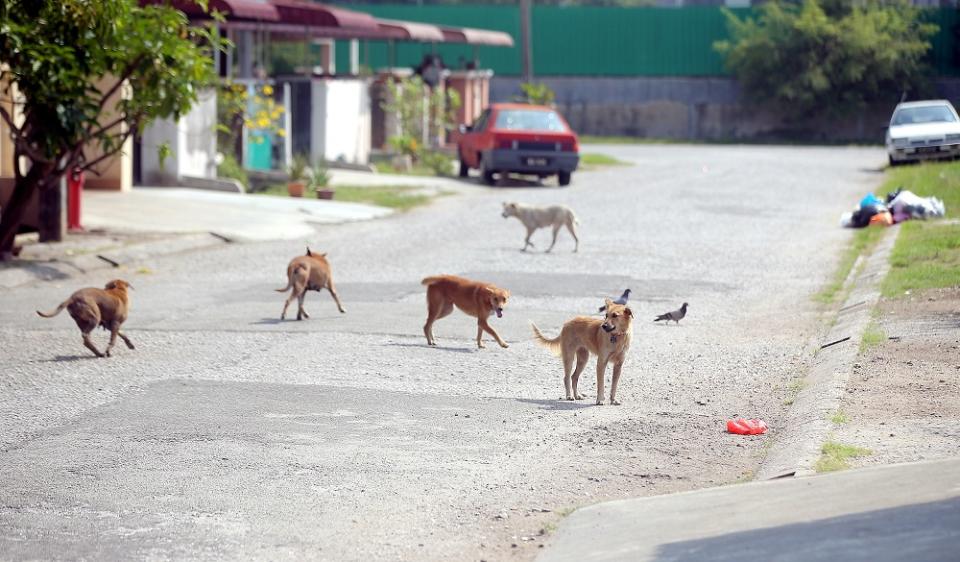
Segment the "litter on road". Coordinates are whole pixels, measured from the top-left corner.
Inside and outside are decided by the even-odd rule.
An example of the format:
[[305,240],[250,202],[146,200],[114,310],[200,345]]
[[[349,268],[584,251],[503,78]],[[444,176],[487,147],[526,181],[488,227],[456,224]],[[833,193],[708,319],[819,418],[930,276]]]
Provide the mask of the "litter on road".
[[762,434],[766,432],[768,428],[765,422],[759,419],[751,419],[738,418],[727,421],[727,429],[729,433],[744,435],[753,435]]
[[921,197],[901,187],[895,191],[888,194],[885,201],[880,199],[872,193],[867,194],[861,201],[858,209],[852,212],[844,213],[841,217],[841,227],[861,228],[871,225],[887,226],[913,219],[925,220],[929,218],[937,218],[945,216],[945,206],[942,200],[935,197]]

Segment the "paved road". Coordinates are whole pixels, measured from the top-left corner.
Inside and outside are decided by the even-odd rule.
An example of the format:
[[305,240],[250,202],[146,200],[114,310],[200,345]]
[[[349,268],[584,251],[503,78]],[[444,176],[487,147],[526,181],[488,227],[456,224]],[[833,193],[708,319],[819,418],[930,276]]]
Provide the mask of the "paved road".
[[[764,418],[776,435],[789,379],[801,373],[817,328],[817,311],[809,296],[829,278],[848,233],[837,227],[838,216],[878,183],[883,154],[877,149],[704,146],[605,147],[634,166],[578,174],[571,188],[477,188],[419,210],[371,222],[322,227],[308,240],[244,244],[157,259],[140,269],[122,272],[136,287],[127,333],[139,347],[103,361],[89,358],[68,316],[42,320],[32,310],[52,308],[78,286],[102,285],[105,274],[0,293],[0,551],[12,558],[379,559],[429,560],[532,559],[565,512],[597,501],[705,487],[743,479],[758,465],[770,436],[741,438],[722,433],[723,419],[736,415]],[[623,407],[563,402],[560,361],[531,341],[528,320],[553,334],[567,317],[596,310],[602,296],[617,294],[632,287],[639,321],[619,392]],[[435,325],[440,348],[424,346],[422,276],[447,272],[494,281],[514,292],[504,317],[494,324],[512,347],[474,349],[475,324],[458,312]],[[285,263],[306,244],[328,253],[347,313],[340,316],[327,295],[308,296],[309,322],[278,322]],[[580,252],[563,236],[553,254],[521,253],[523,227],[499,216],[501,200],[573,205],[582,223]],[[689,317],[678,326],[655,325],[647,319],[689,301]],[[550,237],[542,231],[533,239],[542,250]],[[588,375],[582,388],[590,396],[595,386]]]

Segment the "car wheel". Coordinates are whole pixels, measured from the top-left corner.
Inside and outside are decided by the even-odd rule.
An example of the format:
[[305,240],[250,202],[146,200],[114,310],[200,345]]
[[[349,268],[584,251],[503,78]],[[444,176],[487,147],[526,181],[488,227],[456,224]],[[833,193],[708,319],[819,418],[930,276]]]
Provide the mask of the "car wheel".
[[892,156],[888,156],[888,160],[890,168],[891,167],[895,167],[899,165],[899,162],[895,161]]
[[560,186],[566,186],[570,184],[571,180],[571,172],[566,172],[562,171],[558,173],[558,182]]
[[494,171],[488,169],[485,161],[481,157],[480,164],[480,173],[484,183],[491,186],[495,184]]
[[466,163],[462,154],[458,153],[459,159],[459,174],[458,172],[459,177],[464,178],[468,177],[469,173],[469,167]]

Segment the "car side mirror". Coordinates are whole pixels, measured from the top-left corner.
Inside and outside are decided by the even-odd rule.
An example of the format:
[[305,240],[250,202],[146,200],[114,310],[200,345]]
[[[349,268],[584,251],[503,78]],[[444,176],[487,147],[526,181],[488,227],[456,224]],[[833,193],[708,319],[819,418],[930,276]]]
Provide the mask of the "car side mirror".
[[472,126],[465,124],[460,124],[458,128],[459,132],[462,134],[464,134],[472,131]]

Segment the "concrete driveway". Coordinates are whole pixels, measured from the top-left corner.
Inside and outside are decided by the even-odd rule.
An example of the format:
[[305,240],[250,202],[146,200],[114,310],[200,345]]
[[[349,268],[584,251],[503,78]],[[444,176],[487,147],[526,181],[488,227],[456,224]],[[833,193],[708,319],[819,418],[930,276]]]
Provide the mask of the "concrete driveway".
[[[142,267],[0,293],[0,551],[8,558],[422,560],[532,560],[564,513],[598,501],[707,487],[749,478],[781,426],[788,381],[801,374],[820,324],[812,296],[829,278],[850,232],[838,228],[838,216],[879,183],[880,149],[653,145],[601,149],[635,165],[576,174],[571,188],[471,188],[421,209],[371,222],[319,227],[308,239],[235,245],[156,259]],[[620,384],[621,407],[563,402],[561,361],[531,341],[528,320],[552,336],[568,317],[595,312],[603,298],[633,288],[634,344]],[[125,276],[136,286],[127,332],[138,348],[101,360],[89,357],[70,318],[40,319],[32,311],[52,308],[78,286],[101,285],[111,276]],[[514,292],[503,319],[492,321],[511,348],[474,349],[475,322],[457,312],[434,326],[441,347],[425,347],[422,277],[442,272],[497,282]],[[311,320],[279,322],[285,264],[307,244],[328,254],[347,314],[341,316],[326,293],[307,297]],[[522,253],[523,229],[517,221],[500,218],[500,202],[571,204],[581,219],[580,253],[563,232],[554,253],[544,254],[550,234],[535,234],[536,252]],[[772,429],[766,436],[744,437],[723,433],[724,419],[735,416],[763,417]],[[689,301],[689,316],[678,326],[653,325],[652,318]],[[590,397],[595,387],[589,366],[580,389]]]

